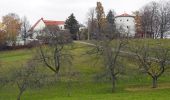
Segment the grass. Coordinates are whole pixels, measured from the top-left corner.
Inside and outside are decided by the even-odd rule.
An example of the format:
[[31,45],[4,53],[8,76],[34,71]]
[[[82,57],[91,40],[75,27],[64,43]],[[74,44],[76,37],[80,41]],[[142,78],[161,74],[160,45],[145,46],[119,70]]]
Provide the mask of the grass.
[[[126,64],[126,69],[124,73],[118,76],[118,79],[116,85],[116,89],[115,93],[111,93],[111,82],[106,77],[100,78],[95,78],[103,70],[103,66],[99,63],[94,66],[94,60],[96,60],[94,56],[86,54],[87,46],[82,44],[76,43],[75,48],[71,51],[74,56],[73,63],[71,67],[71,71],[75,72],[77,74],[69,77],[62,77],[60,81],[56,82],[56,84],[48,85],[38,89],[29,89],[25,92],[21,98],[23,100],[170,100],[170,79],[169,77],[170,73],[168,70],[158,81],[160,86],[156,89],[151,89],[151,78],[143,73],[139,72],[137,66],[130,61],[132,60],[123,60],[122,63]],[[0,52],[0,60],[2,65],[0,68],[0,72],[7,75],[15,68],[15,69],[19,67],[23,64],[29,59],[30,59],[36,50],[24,49],[22,50],[8,51]],[[16,84],[9,84],[3,87],[0,87],[0,100],[16,100],[17,95],[18,91]],[[158,41],[152,40],[144,40],[141,42],[149,42],[154,43]],[[169,44],[170,40],[160,40],[160,41]],[[67,69],[62,68],[60,73],[62,73]]]

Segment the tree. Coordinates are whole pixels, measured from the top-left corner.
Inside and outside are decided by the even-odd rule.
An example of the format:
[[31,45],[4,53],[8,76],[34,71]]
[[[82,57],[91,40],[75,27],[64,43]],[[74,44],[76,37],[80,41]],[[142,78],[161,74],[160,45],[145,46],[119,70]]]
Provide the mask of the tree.
[[8,14],[4,16],[3,15],[2,22],[6,27],[7,36],[7,40],[9,44],[14,46],[16,44],[16,40],[19,33],[20,33],[21,25],[20,19],[18,15],[14,13],[10,13]]
[[110,10],[107,15],[106,17],[107,21],[107,26],[106,33],[109,35],[107,36],[111,38],[111,39],[115,37],[117,37],[116,34],[116,28],[115,19],[114,12]]
[[141,9],[140,13],[141,17],[141,21],[142,29],[144,32],[144,37],[149,37],[154,38],[155,36],[158,32],[158,25],[159,27],[158,22],[158,3],[156,2],[152,2],[146,5],[146,6]]
[[112,86],[112,92],[116,91],[115,90],[116,80],[117,75],[123,70],[121,70],[123,66],[119,62],[121,58],[120,56],[120,52],[121,50],[127,43],[126,39],[122,39],[122,40],[118,38],[115,42],[115,45],[113,45],[112,41],[113,39],[109,33],[109,35],[107,34],[108,30],[112,30],[113,33],[116,33],[116,30],[114,28],[114,21],[112,12],[110,16],[109,14],[107,18],[108,19],[108,23],[111,25],[113,25],[113,27],[110,27],[106,28],[107,21],[104,14],[103,8],[100,2],[97,2],[96,12],[97,18],[97,30],[98,34],[95,41],[92,41],[93,47],[92,45],[92,50],[88,51],[89,54],[94,54],[103,60],[102,65],[103,63],[104,68],[109,72],[109,77],[111,78]]
[[39,72],[38,71],[37,65],[38,66],[35,62],[36,61],[31,60],[26,63],[28,64],[25,64],[22,68],[17,70],[13,75],[12,77],[17,84],[18,90],[19,88],[19,93],[17,97],[17,100],[20,100],[23,93],[29,88],[36,88],[40,87],[42,79],[45,78],[43,74]]
[[96,26],[98,26],[96,24],[96,20],[95,13],[96,15],[95,10],[95,8],[91,8],[90,10],[89,8],[89,11],[87,15],[88,17],[88,40],[92,39],[93,38],[94,38]]
[[135,15],[135,22],[136,32],[135,36],[138,37],[143,37],[144,33],[143,35],[142,26],[140,12],[139,11],[135,11],[135,12],[132,13]]
[[135,50],[136,56],[139,63],[140,69],[142,70],[149,75],[152,79],[152,87],[155,88],[157,87],[157,82],[159,77],[163,74],[164,74],[164,73],[167,68],[166,69],[169,59],[170,61],[170,49],[168,48],[166,48],[166,46],[160,43],[158,45],[150,47],[152,46],[150,44],[146,44],[146,43],[143,44],[139,43],[142,45],[134,45],[136,46],[132,49]]
[[45,33],[45,36],[38,37],[40,38],[38,39],[42,41],[42,42],[47,44],[48,45],[44,45],[40,44],[40,48],[39,50],[40,58],[47,67],[57,75],[58,75],[59,72],[62,65],[62,64],[67,63],[71,63],[72,59],[72,56],[70,52],[69,54],[69,48],[67,44],[71,43],[72,41],[70,33],[66,30],[58,30],[58,27],[56,26],[51,26],[47,27],[41,32]]
[[100,35],[102,31],[103,32],[104,31],[104,27],[106,23],[106,22],[105,16],[104,9],[101,2],[97,2],[96,11],[97,27],[98,31],[97,33]]
[[106,37],[103,37],[102,42],[101,40],[97,41],[93,41],[92,43],[93,45],[92,44],[92,48],[89,52],[88,50],[88,54],[93,55],[91,54],[96,55],[98,61],[98,59],[102,59],[103,61],[100,62],[104,67],[105,68],[107,73],[106,74],[107,76],[108,74],[111,80],[112,88],[112,92],[114,92],[116,88],[116,83],[117,75],[123,72],[124,66],[121,61],[122,61],[122,57],[120,56],[121,52],[122,49],[124,48],[128,41],[125,39],[117,39],[114,44],[112,43],[113,41]]
[[4,44],[5,46],[7,36],[5,28],[6,28],[5,25],[4,26],[1,22],[0,25],[0,49],[3,48]]
[[28,32],[31,26],[29,23],[28,19],[24,16],[21,21],[21,25],[22,23],[21,27],[21,31],[22,37],[24,41],[24,46],[26,43],[26,38],[28,37],[29,33],[30,32]]
[[170,1],[168,2],[164,1],[166,2],[160,2],[159,5],[159,23],[158,21],[159,25],[159,31],[160,35],[159,33],[160,37],[160,38],[164,38],[164,36],[165,32],[170,31],[169,29],[170,27],[170,16],[169,18],[170,14],[170,6],[169,8]]
[[75,40],[79,39],[77,37],[78,30],[79,32],[79,24],[75,17],[73,13],[72,13],[65,22],[65,26],[67,30],[68,28],[71,34],[73,39]]

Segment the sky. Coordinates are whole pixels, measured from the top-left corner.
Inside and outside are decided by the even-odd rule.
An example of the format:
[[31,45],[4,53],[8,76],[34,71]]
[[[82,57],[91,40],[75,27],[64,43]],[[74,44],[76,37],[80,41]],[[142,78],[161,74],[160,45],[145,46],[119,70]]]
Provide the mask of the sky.
[[43,17],[44,19],[49,20],[61,20],[65,21],[71,13],[75,13],[74,14],[79,22],[83,24],[87,21],[87,14],[90,8],[92,8],[96,7],[96,2],[99,1],[101,2],[104,8],[106,14],[110,9],[115,11],[117,15],[118,14],[121,14],[125,12],[131,14],[131,12],[137,10],[142,7],[149,2],[154,1],[158,1],[156,0],[0,0],[0,18],[5,15],[9,13],[16,13],[21,17],[26,16],[32,25],[38,20]]

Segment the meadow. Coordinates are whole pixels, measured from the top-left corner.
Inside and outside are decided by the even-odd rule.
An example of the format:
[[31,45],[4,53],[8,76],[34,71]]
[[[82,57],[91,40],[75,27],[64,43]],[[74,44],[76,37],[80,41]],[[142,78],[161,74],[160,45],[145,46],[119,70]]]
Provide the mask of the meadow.
[[[74,43],[74,49],[70,52],[74,55],[73,64],[68,67],[71,67],[71,71],[76,73],[76,75],[66,76],[61,77],[59,81],[54,84],[35,89],[29,89],[22,95],[21,100],[170,100],[170,70],[166,70],[166,72],[159,78],[158,83],[158,88],[153,89],[151,85],[152,79],[147,75],[139,71],[137,64],[133,63],[131,59],[126,59],[121,62],[125,65],[124,73],[119,74],[116,82],[116,90],[113,94],[111,91],[111,83],[109,77],[105,76],[101,77],[104,72],[104,67],[101,60],[98,61],[98,63],[94,64],[96,60],[94,56],[86,54],[88,48],[91,48],[84,44],[78,43]],[[10,51],[0,51],[0,64],[1,62],[0,71],[0,75],[4,75],[8,76],[15,69],[22,67],[22,65],[36,53],[36,48],[26,49]],[[0,100],[16,100],[19,91],[15,83],[10,83],[0,88]],[[170,47],[170,40],[139,40],[142,42],[146,42],[150,43],[154,45],[158,42],[162,42],[168,46],[166,47]],[[61,70],[61,74],[66,72],[67,66],[64,66]],[[135,42],[131,41],[130,46]],[[42,64],[41,66],[47,67]],[[50,70],[46,69],[51,73]]]

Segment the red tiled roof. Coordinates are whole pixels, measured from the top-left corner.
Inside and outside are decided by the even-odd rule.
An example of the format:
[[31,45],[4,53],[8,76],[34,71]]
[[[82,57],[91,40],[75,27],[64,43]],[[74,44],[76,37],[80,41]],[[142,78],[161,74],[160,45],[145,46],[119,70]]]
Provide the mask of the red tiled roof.
[[60,25],[64,25],[66,23],[63,21],[55,21],[49,20],[45,20],[42,18],[40,19],[33,25],[29,31],[33,31],[34,29],[38,24],[41,20],[43,21],[46,26],[48,26],[55,25],[53,26],[57,25],[55,26]]
[[43,20],[43,21],[47,26],[50,25],[64,25],[66,23],[63,21],[57,21],[47,20]]
[[126,13],[124,13],[115,17],[135,17],[131,15]]

